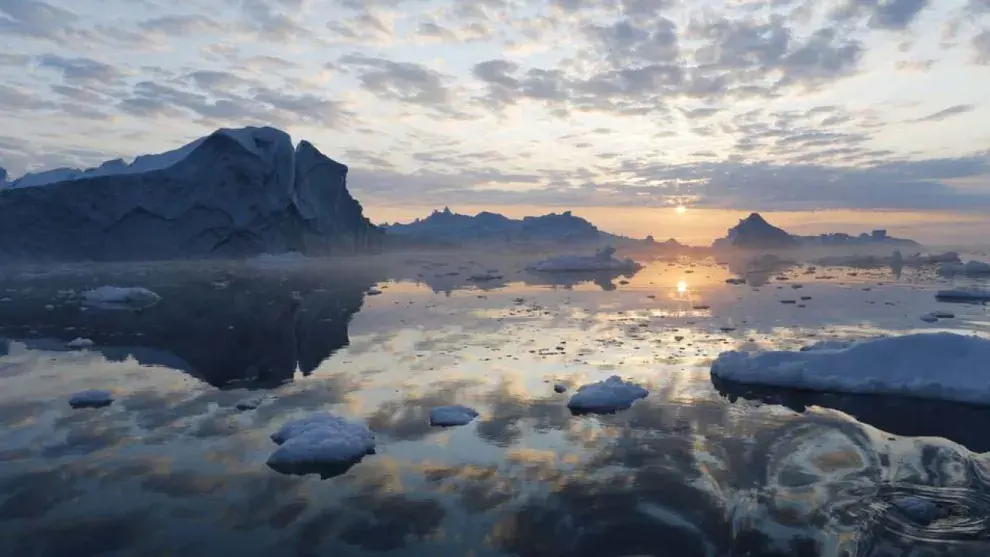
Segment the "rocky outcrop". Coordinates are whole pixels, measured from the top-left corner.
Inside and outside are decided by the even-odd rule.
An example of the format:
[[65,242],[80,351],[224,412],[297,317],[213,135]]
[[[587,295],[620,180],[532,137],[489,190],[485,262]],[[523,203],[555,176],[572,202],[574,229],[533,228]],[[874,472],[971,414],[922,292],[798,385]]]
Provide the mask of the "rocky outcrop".
[[346,191],[347,167],[328,158],[306,141],[295,150],[288,134],[271,128],[247,128],[236,130],[221,130],[169,153],[139,157],[130,165],[115,160],[89,171],[60,171],[27,176],[11,183],[0,194],[0,259],[100,260],[150,260],[244,256],[291,251],[325,254],[373,251],[380,246],[382,232],[363,216],[361,205]]
[[716,241],[712,246],[716,248],[725,248],[730,247],[752,249],[783,249],[797,246],[797,240],[784,230],[770,225],[759,213],[752,213],[747,218],[740,220],[736,226],[728,230],[726,237]]

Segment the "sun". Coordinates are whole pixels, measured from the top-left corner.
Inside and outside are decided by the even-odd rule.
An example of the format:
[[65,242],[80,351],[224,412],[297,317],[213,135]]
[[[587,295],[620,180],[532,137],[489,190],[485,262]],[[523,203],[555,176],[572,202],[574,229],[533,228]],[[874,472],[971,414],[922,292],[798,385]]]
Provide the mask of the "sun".
[[675,210],[677,214],[682,215],[686,213],[687,211],[687,207],[682,205],[678,205]]

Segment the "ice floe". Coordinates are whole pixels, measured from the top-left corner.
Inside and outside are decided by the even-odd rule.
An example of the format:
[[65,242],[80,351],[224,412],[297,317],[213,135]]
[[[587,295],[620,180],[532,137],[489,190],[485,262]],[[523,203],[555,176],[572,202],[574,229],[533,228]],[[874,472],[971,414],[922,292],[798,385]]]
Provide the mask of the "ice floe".
[[74,349],[90,347],[94,345],[94,343],[91,339],[79,337],[66,343],[66,346]]
[[620,376],[612,376],[604,380],[582,386],[572,395],[568,403],[568,408],[575,412],[609,413],[629,408],[638,399],[645,398],[648,394],[648,390],[638,385],[624,381]]
[[365,426],[328,413],[318,413],[290,421],[270,436],[272,441],[281,446],[269,457],[267,464],[276,471],[301,474],[319,472],[325,477],[341,473],[367,455],[374,453],[375,438],[372,432]]
[[108,406],[113,403],[114,399],[112,392],[108,390],[93,389],[76,393],[69,398],[69,403],[72,408],[96,408]]
[[712,377],[735,382],[817,391],[869,394],[892,394],[978,404],[990,404],[990,377],[985,372],[986,362],[990,361],[990,339],[949,333],[935,333],[876,338],[845,344],[821,344],[798,352],[780,351],[753,353],[734,351],[722,353],[711,366]]
[[452,405],[433,408],[430,413],[430,424],[434,426],[448,427],[466,425],[475,419],[479,414],[474,409],[461,405]]
[[161,300],[160,296],[154,292],[145,288],[139,287],[102,286],[82,293],[83,301],[88,305],[109,309],[139,309],[153,306]]

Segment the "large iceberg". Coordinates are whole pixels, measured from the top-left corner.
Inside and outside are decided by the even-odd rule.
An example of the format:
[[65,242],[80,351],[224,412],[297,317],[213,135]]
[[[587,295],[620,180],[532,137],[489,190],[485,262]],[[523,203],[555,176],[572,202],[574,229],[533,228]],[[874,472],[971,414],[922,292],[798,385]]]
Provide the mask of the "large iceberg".
[[346,189],[347,167],[322,155],[313,145],[303,140],[295,149],[288,134],[277,129],[265,128],[222,129],[170,152],[139,157],[129,164],[117,159],[90,170],[60,169],[28,175],[7,184],[0,193],[0,259],[113,260],[160,259],[243,256],[291,251],[323,254],[374,250],[380,245],[382,232],[363,216],[362,207]]
[[819,343],[803,351],[775,351],[756,353],[733,351],[722,353],[711,366],[711,376],[725,381],[814,391],[862,394],[891,394],[978,404],[990,404],[990,379],[985,370],[990,357],[990,339],[947,333],[935,333],[876,338],[852,343]]

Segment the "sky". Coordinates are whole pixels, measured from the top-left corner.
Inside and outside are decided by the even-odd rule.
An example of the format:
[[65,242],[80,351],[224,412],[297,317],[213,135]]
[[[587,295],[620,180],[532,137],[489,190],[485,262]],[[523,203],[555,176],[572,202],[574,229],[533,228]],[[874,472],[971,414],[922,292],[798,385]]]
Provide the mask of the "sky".
[[567,208],[604,215],[621,225],[622,215],[682,205],[692,214],[757,211],[811,214],[907,215],[925,212],[969,222],[990,210],[990,0],[333,0],[0,0],[0,163],[14,179],[25,172],[65,166],[86,168],[106,160],[168,150],[224,126],[268,125],[281,128],[350,167],[348,186],[377,222],[438,206],[500,208]]

